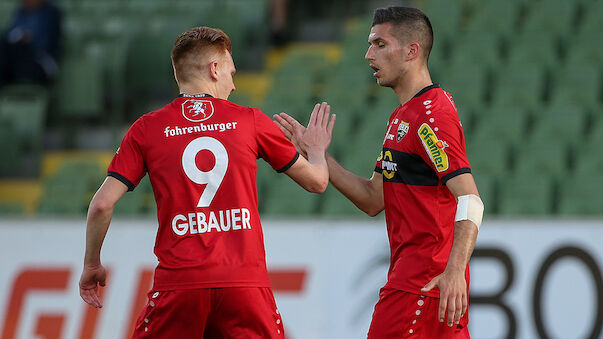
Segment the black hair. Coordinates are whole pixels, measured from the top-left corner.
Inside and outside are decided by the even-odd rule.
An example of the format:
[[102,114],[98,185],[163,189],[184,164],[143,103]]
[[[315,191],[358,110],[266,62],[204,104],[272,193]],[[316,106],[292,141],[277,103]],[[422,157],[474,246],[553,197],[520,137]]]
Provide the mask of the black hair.
[[398,31],[392,33],[401,41],[408,42],[408,38],[418,41],[423,49],[426,60],[428,59],[433,45],[433,29],[429,19],[421,10],[415,8],[395,6],[388,6],[390,7],[376,9],[374,14],[372,26],[380,24],[391,23]]

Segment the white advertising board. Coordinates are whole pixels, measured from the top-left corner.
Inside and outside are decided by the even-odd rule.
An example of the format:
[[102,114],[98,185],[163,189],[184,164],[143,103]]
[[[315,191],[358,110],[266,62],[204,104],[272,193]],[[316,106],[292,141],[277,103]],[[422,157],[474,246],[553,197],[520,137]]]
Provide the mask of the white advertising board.
[[[103,248],[102,259],[111,274],[102,295],[105,308],[98,312],[80,301],[77,286],[81,270],[84,240],[84,221],[0,220],[0,339],[128,338],[149,288],[156,259],[152,253],[156,227],[151,220],[114,220]],[[470,329],[473,338],[601,338],[603,322],[603,221],[486,221],[481,229],[471,265]],[[287,339],[365,338],[379,289],[385,282],[390,258],[384,221],[367,218],[367,222],[349,221],[264,221],[264,228],[268,266],[279,309],[283,315]]]

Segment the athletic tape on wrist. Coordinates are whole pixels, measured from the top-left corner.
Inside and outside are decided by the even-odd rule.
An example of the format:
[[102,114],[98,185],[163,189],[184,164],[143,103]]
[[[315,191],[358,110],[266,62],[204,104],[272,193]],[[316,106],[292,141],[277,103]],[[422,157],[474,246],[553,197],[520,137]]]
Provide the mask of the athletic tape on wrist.
[[455,222],[463,220],[469,220],[475,224],[479,230],[482,222],[484,207],[482,200],[477,195],[473,194],[469,194],[467,195],[459,196],[458,198],[457,209],[455,218]]

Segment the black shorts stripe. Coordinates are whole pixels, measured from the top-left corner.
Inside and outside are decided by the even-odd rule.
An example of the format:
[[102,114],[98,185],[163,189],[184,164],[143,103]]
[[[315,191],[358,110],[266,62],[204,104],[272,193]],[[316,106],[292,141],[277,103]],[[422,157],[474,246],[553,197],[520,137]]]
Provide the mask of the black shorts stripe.
[[471,169],[469,168],[460,168],[444,176],[441,180],[443,184],[446,184],[447,181],[461,174],[467,173],[471,173]]
[[284,172],[290,168],[298,159],[300,155],[299,152],[297,152],[293,159],[283,167],[276,172],[280,173]]
[[137,187],[126,178],[118,173],[110,171],[107,175],[113,177],[118,180],[120,181],[128,187],[128,191],[132,191]]

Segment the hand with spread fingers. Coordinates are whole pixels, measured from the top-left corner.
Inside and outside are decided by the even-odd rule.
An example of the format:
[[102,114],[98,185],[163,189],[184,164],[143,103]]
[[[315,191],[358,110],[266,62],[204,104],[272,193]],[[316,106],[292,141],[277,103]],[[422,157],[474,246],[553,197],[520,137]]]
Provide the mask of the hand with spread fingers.
[[107,276],[105,268],[101,264],[93,266],[89,266],[85,265],[79,282],[80,294],[81,298],[87,303],[97,308],[102,308],[102,303],[100,299],[98,287],[99,285],[105,287],[106,276]]
[[467,310],[468,305],[467,288],[464,271],[460,270],[447,270],[433,279],[420,291],[427,292],[436,287],[440,288],[439,320],[441,322],[447,321],[447,325],[451,327],[453,324],[459,324],[460,320],[464,315]]
[[307,127],[305,127],[292,117],[285,113],[274,115],[274,119],[279,127],[284,133],[287,138],[292,142],[300,153],[306,157],[309,152],[314,151],[326,152],[330,143],[333,129],[336,118],[335,114],[330,115],[330,106],[325,102],[320,104],[316,104],[313,110]]

